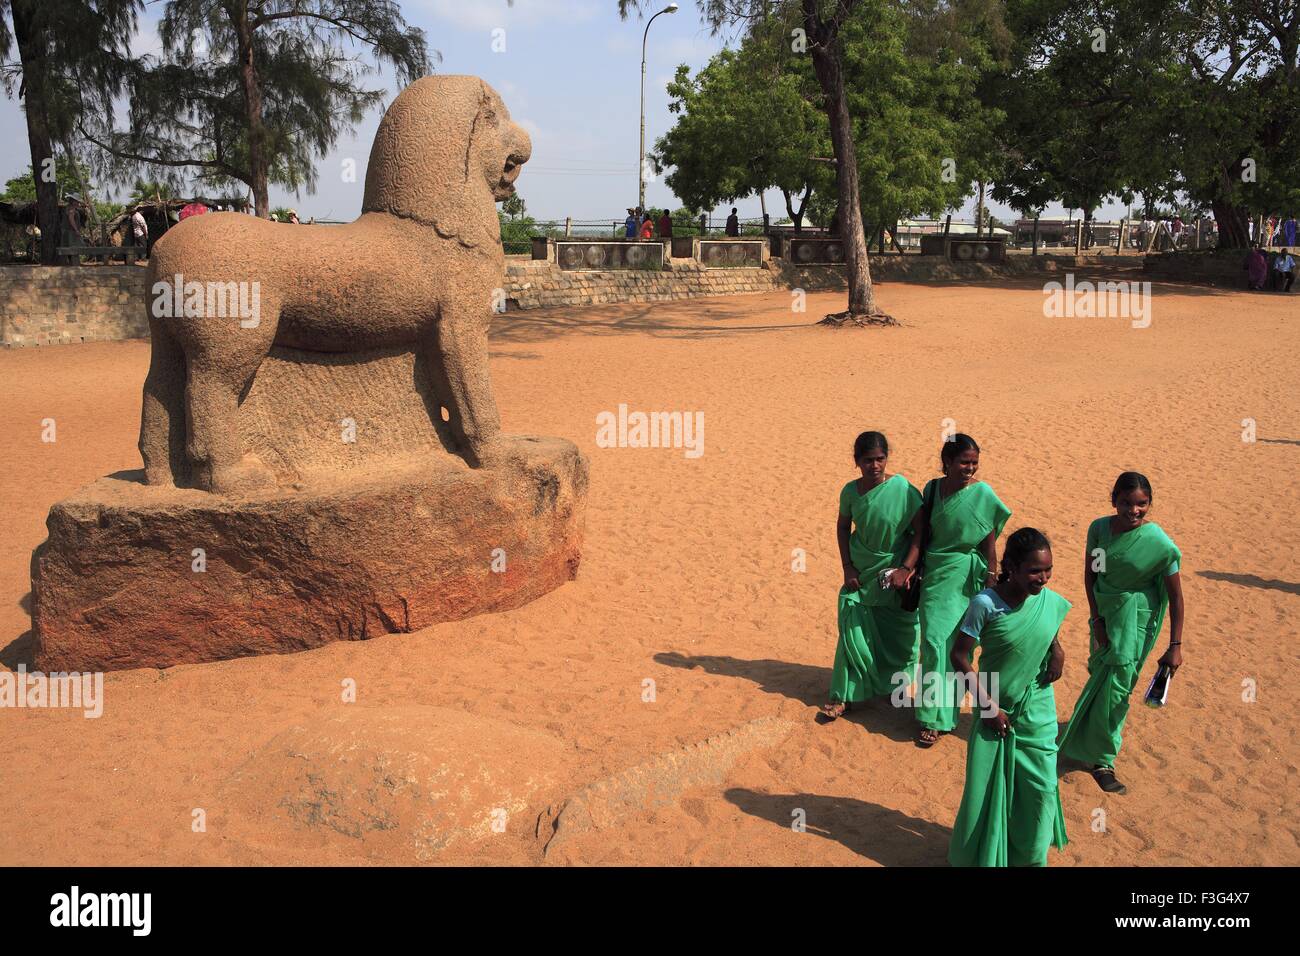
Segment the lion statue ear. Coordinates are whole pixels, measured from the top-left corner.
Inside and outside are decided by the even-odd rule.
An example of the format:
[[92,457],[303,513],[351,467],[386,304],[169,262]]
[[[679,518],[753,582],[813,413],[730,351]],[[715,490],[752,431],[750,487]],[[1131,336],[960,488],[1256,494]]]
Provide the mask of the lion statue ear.
[[478,138],[497,135],[498,124],[506,119],[504,106],[494,90],[475,76],[426,76],[404,89],[388,108],[376,132],[366,176],[363,212],[383,212],[431,225],[442,238],[454,239],[470,248],[500,243],[499,221],[494,199],[475,148]]

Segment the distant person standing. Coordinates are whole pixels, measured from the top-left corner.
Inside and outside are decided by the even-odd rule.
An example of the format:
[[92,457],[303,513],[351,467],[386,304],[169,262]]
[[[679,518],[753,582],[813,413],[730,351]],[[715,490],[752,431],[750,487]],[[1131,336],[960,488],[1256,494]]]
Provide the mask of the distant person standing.
[[733,207],[726,221],[725,228],[725,235],[729,237],[739,237],[739,224],[737,212],[737,208]]
[[649,239],[654,238],[654,222],[648,210],[641,224],[639,235],[641,239]]
[[1293,283],[1295,262],[1293,257],[1288,253],[1288,249],[1284,247],[1275,258],[1273,264],[1273,287],[1275,291],[1289,292]]
[[1289,216],[1283,224],[1283,242],[1286,247],[1296,247],[1297,231],[1297,222],[1294,216]]
[[667,209],[665,208],[658,220],[657,226],[658,230],[658,234],[660,238],[671,238],[673,234],[673,226],[671,217]]
[[1248,275],[1248,289],[1257,291],[1263,289],[1268,275],[1268,262],[1261,248],[1257,242],[1248,253],[1244,265]]
[[[62,239],[61,246],[85,246],[82,230],[85,219],[80,201],[75,197],[69,196],[65,205],[61,225]],[[63,263],[75,265],[80,262],[80,256],[72,255],[64,258]]]
[[134,241],[134,245],[143,247],[147,257],[149,250],[149,238],[147,222],[138,208],[133,213],[131,217],[131,231]]
[[625,238],[633,239],[637,238],[639,222],[639,213],[637,209],[629,208],[627,210],[628,215],[625,221]]

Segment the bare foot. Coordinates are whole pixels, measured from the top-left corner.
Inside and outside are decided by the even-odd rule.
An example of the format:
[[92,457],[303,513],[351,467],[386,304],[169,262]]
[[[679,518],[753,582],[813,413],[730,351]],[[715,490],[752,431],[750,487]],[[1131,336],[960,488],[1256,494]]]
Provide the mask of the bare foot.
[[827,722],[837,719],[845,714],[850,709],[848,702],[832,702],[822,706],[820,711],[820,715],[825,718]]

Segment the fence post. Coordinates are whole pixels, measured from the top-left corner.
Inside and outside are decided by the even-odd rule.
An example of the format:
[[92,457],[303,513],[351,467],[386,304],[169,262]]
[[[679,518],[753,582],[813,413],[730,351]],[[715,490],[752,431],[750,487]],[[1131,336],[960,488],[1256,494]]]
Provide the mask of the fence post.
[[1082,219],[1077,222],[1076,230],[1075,253],[1076,257],[1080,256],[1082,248],[1083,228],[1084,222]]
[[765,211],[763,214],[763,229],[764,235],[769,234],[770,228],[770,216]]
[[571,234],[571,228],[572,222],[571,217],[566,217],[565,224],[565,236],[570,238]]
[[1036,256],[1038,252],[1039,222],[1039,216],[1035,216],[1032,234],[1032,248],[1031,255]]
[[618,235],[618,223],[616,219],[612,225],[612,237],[617,239]]
[[1199,251],[1201,246],[1201,238],[1202,220],[1199,216],[1196,221],[1195,232],[1193,244],[1194,251]]
[[699,227],[701,236],[703,237],[707,235],[707,223],[708,217],[706,213],[702,213],[699,218]]

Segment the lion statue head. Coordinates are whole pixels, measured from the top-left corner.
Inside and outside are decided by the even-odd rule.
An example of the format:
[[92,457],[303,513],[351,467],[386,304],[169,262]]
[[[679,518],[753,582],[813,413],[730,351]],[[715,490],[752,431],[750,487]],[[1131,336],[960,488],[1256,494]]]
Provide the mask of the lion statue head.
[[527,133],[510,119],[509,113],[498,93],[477,77],[436,75],[421,78],[400,93],[387,110],[379,126],[370,154],[362,212],[383,212],[431,225],[442,238],[452,238],[470,248],[499,243],[500,235],[495,203],[511,197],[521,167],[531,156],[531,143]]

